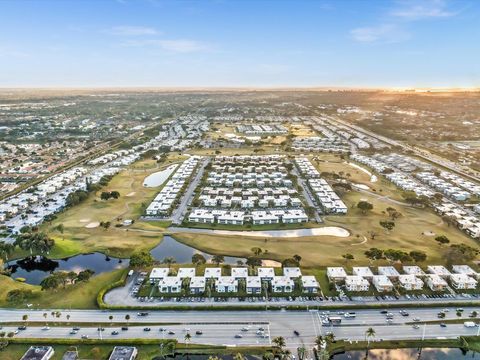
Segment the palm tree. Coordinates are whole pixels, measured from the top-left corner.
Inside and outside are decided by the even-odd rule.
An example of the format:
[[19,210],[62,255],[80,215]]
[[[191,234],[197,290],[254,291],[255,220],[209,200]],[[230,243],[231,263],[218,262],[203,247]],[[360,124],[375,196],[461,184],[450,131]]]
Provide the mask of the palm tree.
[[297,349],[297,350],[299,358],[299,360],[303,360],[305,357],[307,350],[305,347],[306,346],[302,346]]
[[169,270],[171,266],[171,265],[175,263],[176,263],[176,261],[174,257],[169,256],[169,257],[164,258],[163,261],[164,264],[168,264]]
[[367,358],[368,357],[369,345],[371,336],[372,338],[375,337],[376,332],[375,331],[372,327],[370,327],[366,330],[365,335],[367,342],[366,353],[365,357]]
[[187,332],[184,337],[184,340],[186,344],[187,352],[187,360],[189,359],[188,346],[189,342],[190,344],[191,336],[189,332]]
[[110,324],[111,326],[113,322],[113,316],[111,315],[109,316]]
[[22,316],[22,320],[25,322],[25,326],[26,325],[28,318],[28,314],[27,316],[26,314]]
[[127,322],[127,326],[128,324],[130,319],[130,315],[128,314],[125,315],[125,319]]
[[66,315],[67,323],[68,324],[70,318],[70,314],[68,314]]
[[272,341],[272,343],[280,349],[282,349],[286,344],[285,339],[283,337],[279,336],[280,337],[275,337]]
[[323,344],[324,340],[322,336],[320,335],[318,335],[315,339],[315,345],[320,349]]
[[291,351],[289,349],[285,349],[282,353],[281,359],[290,359],[291,355]]
[[330,333],[326,335],[326,339],[324,339],[328,342],[326,343],[331,343],[335,341],[335,335],[332,333]]

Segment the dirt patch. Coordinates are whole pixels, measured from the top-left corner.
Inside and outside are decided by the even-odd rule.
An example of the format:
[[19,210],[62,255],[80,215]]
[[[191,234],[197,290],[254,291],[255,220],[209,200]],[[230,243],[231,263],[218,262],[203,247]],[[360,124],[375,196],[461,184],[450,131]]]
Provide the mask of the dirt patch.
[[282,266],[280,262],[272,260],[262,260],[262,266],[269,267],[280,267]]
[[85,227],[86,228],[95,228],[99,226],[101,224],[98,222],[92,222],[88,223]]
[[127,197],[131,197],[135,195],[137,193],[135,192],[131,192],[126,195],[125,196]]

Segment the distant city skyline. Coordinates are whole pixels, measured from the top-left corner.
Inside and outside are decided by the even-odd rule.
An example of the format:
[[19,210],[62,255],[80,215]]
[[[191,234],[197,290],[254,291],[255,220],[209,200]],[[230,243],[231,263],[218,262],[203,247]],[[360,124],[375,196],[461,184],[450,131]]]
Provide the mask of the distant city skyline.
[[0,87],[349,87],[372,88],[459,88],[480,87],[480,25],[480,3],[472,0],[455,1],[439,0],[345,1],[326,0],[312,1],[222,0],[190,1],[144,0],[24,1],[2,0],[0,6]]

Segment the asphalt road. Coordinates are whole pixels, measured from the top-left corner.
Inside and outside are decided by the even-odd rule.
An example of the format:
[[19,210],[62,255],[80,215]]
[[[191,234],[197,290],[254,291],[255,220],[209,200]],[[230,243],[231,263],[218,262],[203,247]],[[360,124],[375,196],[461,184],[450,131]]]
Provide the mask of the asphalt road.
[[[151,311],[148,316],[137,316],[135,311],[61,310],[62,316],[54,319],[50,314],[51,310],[0,310],[0,322],[22,322],[22,315],[28,315],[28,330],[19,331],[16,337],[76,338],[80,339],[82,335],[87,335],[91,338],[156,338],[172,338],[183,342],[188,328],[192,336],[191,343],[240,346],[268,345],[273,337],[284,336],[288,347],[293,348],[301,344],[312,345],[316,335],[324,335],[329,331],[333,332],[337,338],[353,341],[364,340],[366,330],[372,326],[376,332],[375,340],[388,339],[443,338],[453,338],[462,335],[477,335],[480,327],[468,328],[462,324],[449,324],[444,328],[437,324],[423,325],[423,321],[438,320],[437,313],[442,309],[434,308],[424,309],[409,309],[409,317],[402,317],[396,309],[391,311],[394,315],[392,324],[388,324],[384,315],[378,310],[357,310],[355,319],[342,319],[341,325],[325,325],[321,319],[328,315],[339,316],[337,312],[299,311],[230,311],[226,312],[210,311]],[[105,326],[105,331],[100,334],[95,327],[89,327],[88,323],[101,322],[110,323],[109,315],[113,315],[112,326]],[[77,334],[70,334],[71,328],[66,322],[86,323]],[[53,321],[66,323],[64,327],[53,327],[49,330],[42,330],[45,322]],[[121,331],[118,322],[124,322],[127,314],[131,317],[129,331]],[[445,319],[457,319],[455,308],[449,308]],[[462,319],[469,320],[468,316],[472,309],[480,313],[480,307],[465,309]],[[414,329],[410,323],[415,317],[419,318],[419,329]],[[149,332],[143,331],[144,325],[139,326],[140,323],[151,323]],[[255,334],[259,327],[264,327],[264,337]],[[3,331],[14,331],[17,326],[4,326]],[[118,330],[118,335],[111,335],[112,330]],[[196,330],[202,330],[202,335],[195,335]],[[162,332],[159,328],[166,328],[168,333]],[[242,331],[242,327],[248,327],[248,331]],[[294,330],[299,332],[300,336],[294,335]],[[47,312],[47,319],[42,315]],[[169,335],[170,330],[176,333]],[[68,313],[70,319],[65,318]],[[241,334],[241,338],[234,335]],[[32,322],[38,322],[35,326]]]

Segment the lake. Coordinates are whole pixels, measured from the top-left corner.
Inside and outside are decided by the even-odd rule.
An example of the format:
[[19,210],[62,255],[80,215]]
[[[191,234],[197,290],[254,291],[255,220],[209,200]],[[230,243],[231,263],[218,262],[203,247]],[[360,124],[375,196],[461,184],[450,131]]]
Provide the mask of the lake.
[[[469,352],[465,354],[459,349],[451,348],[426,348],[422,350],[420,357],[418,349],[410,349],[374,349],[369,351],[368,360],[385,360],[389,359],[414,360],[445,360],[468,359],[480,359],[480,354],[478,353]],[[365,360],[365,350],[360,351],[352,351],[332,356],[333,360]]]
[[[19,260],[14,260],[5,264],[5,268],[10,269],[12,273],[11,278],[24,278],[27,283],[37,285],[46,277],[54,271],[73,271],[78,272],[87,269],[94,270],[96,275],[118,269],[126,268],[129,264],[129,259],[124,259],[109,257],[101,253],[94,253],[77,255],[72,257],[56,260],[49,259],[43,256],[37,256],[29,257]],[[192,255],[197,253],[203,255],[207,260],[211,260],[212,255],[205,253],[181,243],[169,236],[165,236],[160,244],[150,251],[154,258],[160,261],[169,256],[174,257],[177,263],[191,263]],[[245,261],[243,258],[231,257],[225,256],[225,263],[235,265],[238,260]]]
[[146,187],[157,187],[163,184],[175,170],[178,166],[178,164],[174,164],[161,171],[156,172],[151,174],[144,179],[143,186]]

